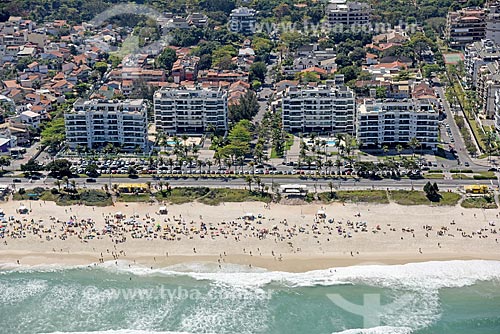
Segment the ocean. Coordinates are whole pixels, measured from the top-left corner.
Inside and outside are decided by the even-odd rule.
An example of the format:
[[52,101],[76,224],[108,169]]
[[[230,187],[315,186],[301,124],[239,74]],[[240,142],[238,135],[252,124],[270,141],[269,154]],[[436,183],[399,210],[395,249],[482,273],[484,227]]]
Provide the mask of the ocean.
[[473,334],[500,334],[500,261],[447,261],[394,265],[367,265],[297,273],[275,272],[235,265],[224,265],[220,270],[216,264],[206,263],[178,265],[160,269],[153,269],[130,265],[124,262],[92,266],[62,268],[53,266],[25,268],[7,264],[0,265],[0,333],[10,334],[49,333],[104,333],[108,334],[193,333],[260,333],[354,334],[358,333]]

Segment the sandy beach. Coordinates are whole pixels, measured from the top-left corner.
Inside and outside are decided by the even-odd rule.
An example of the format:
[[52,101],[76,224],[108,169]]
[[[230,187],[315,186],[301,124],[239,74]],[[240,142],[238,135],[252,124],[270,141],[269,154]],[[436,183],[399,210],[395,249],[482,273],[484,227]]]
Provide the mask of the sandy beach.
[[[498,228],[500,221],[498,210],[464,209],[460,207],[440,207],[360,204],[302,205],[296,206],[273,204],[269,207],[260,202],[228,203],[215,207],[197,203],[167,206],[168,214],[159,215],[159,204],[119,203],[112,207],[58,206],[52,202],[35,201],[29,202],[7,201],[0,206],[5,215],[4,230],[0,237],[0,263],[26,266],[51,264],[84,265],[113,261],[124,261],[150,267],[166,267],[174,264],[208,262],[216,264],[223,270],[226,264],[239,264],[275,270],[294,272],[362,264],[397,264],[437,260],[456,260],[481,259],[500,260]],[[23,204],[30,212],[21,215],[18,210]],[[241,219],[250,212],[256,219]],[[117,220],[118,211],[124,216]],[[322,210],[327,217],[320,216]]]

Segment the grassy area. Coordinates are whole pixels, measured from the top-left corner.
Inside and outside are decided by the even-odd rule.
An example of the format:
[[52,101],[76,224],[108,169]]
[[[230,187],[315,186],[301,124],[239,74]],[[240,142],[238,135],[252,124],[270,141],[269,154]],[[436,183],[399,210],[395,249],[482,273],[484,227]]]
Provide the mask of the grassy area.
[[287,138],[285,142],[284,149],[286,151],[290,150],[291,146],[292,147],[294,140],[294,136],[290,134],[289,135],[288,133]]
[[25,193],[21,194],[18,192],[13,195],[13,200],[28,200],[29,198],[28,194],[37,194],[39,200],[49,201],[53,201],[58,205],[62,206],[80,204],[80,203],[87,206],[109,206],[113,204],[111,195],[101,190],[90,189],[88,190],[78,190],[77,193],[60,191],[54,188],[50,190],[39,187],[31,189],[26,189]]
[[148,202],[152,199],[151,198],[150,194],[119,194],[121,195],[116,198],[117,202]]
[[452,174],[452,179],[472,179],[472,176],[464,174],[460,174],[462,173],[458,174]]
[[494,199],[492,195],[486,195],[488,196],[478,197],[472,197],[466,198],[463,202],[462,200],[461,206],[465,208],[478,208],[491,209],[495,209],[498,207],[497,206]]
[[472,177],[477,180],[494,179],[492,180],[497,179],[497,178],[494,172],[490,171],[483,171],[485,172],[481,172],[476,175],[475,175]]
[[428,173],[430,174],[426,174],[425,173],[424,178],[429,179],[444,179],[444,175],[439,173]]
[[415,191],[400,190],[396,191],[392,191],[388,194],[391,200],[398,204],[403,205],[430,205],[449,206],[453,206],[457,204],[461,197],[459,194],[451,192],[442,192],[440,200],[437,202],[433,202],[429,200],[423,191]]
[[270,202],[272,198],[268,193],[263,193],[256,191],[251,192],[247,190],[239,189],[233,189],[220,188],[216,189],[211,189],[209,193],[202,197],[197,200],[200,202],[209,205],[218,205],[223,202],[242,202],[253,201]]
[[172,204],[180,204],[192,202],[203,196],[204,196],[210,192],[210,189],[206,187],[187,187],[185,188],[174,188],[170,190],[164,190],[155,194],[156,198],[159,200],[163,200],[167,201]]
[[328,192],[321,193],[318,195],[321,200],[325,202],[335,201],[346,202],[351,202],[356,203],[358,202],[367,203],[388,204],[389,202],[386,191],[382,190],[359,190],[355,191],[336,191],[332,193]]

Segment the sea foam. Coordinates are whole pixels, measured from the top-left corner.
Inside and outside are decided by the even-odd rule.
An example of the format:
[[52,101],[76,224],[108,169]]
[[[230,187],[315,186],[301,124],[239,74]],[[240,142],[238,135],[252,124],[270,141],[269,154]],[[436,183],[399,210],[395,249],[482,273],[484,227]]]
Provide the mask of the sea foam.
[[121,262],[117,264],[106,263],[102,268],[116,272],[121,272],[138,276],[188,276],[197,280],[215,281],[231,285],[262,287],[271,283],[275,283],[290,287],[301,287],[324,286],[347,284],[363,284],[380,287],[411,289],[419,290],[469,286],[478,281],[500,280],[500,261],[472,260],[457,260],[455,261],[439,261],[412,263],[401,265],[370,265],[343,267],[312,271],[301,273],[294,273],[275,271],[267,271],[261,268],[253,268],[237,265],[223,266],[220,271],[217,266],[197,263],[180,265],[163,268],[152,268],[130,265],[125,262]]

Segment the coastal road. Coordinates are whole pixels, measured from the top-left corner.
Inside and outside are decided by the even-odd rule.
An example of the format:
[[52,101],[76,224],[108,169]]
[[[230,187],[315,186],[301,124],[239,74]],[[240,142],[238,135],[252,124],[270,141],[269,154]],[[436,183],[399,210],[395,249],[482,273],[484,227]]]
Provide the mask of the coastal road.
[[[437,182],[441,190],[454,190],[461,188],[465,185],[482,184],[495,187],[499,186],[498,180],[479,180],[467,179],[463,180],[455,179],[450,180],[406,179],[395,180],[391,179],[376,180],[347,178],[345,179],[324,179],[320,178],[316,179],[311,178],[305,179],[290,177],[260,177],[261,180],[264,185],[271,186],[271,182],[279,185],[290,184],[306,185],[310,191],[327,191],[329,188],[329,181],[333,183],[335,189],[339,190],[364,189],[410,189],[421,190],[428,181]],[[244,178],[231,178],[226,179],[218,178],[192,178],[176,178],[162,179],[163,182],[167,182],[172,186],[177,187],[197,187],[201,186],[212,187],[244,188],[248,185]],[[125,178],[97,178],[95,183],[88,183],[83,179],[75,179],[78,187],[93,188],[101,188],[106,184],[110,185],[116,183],[142,183],[150,181],[154,187],[159,181],[148,178],[139,178],[135,179]],[[5,177],[0,179],[0,185],[14,187],[16,189],[23,188],[46,187],[55,187],[54,184],[55,179],[49,178],[38,180],[29,181],[23,178],[21,183],[14,183],[12,178]]]

